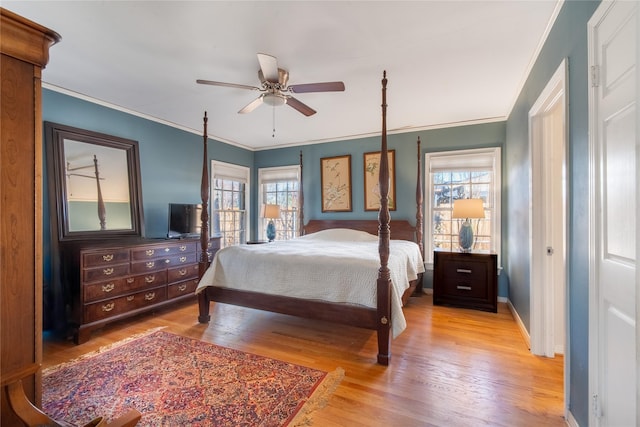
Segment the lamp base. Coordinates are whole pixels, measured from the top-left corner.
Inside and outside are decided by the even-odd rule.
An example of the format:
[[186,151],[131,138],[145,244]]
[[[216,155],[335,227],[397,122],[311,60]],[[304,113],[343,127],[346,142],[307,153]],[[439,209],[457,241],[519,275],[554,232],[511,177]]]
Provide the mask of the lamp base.
[[467,253],[471,252],[474,240],[473,231],[469,220],[465,220],[462,224],[459,233],[459,238],[460,252]]
[[275,226],[273,220],[270,220],[267,226],[266,231],[266,235],[269,242],[273,242],[275,240],[276,232]]

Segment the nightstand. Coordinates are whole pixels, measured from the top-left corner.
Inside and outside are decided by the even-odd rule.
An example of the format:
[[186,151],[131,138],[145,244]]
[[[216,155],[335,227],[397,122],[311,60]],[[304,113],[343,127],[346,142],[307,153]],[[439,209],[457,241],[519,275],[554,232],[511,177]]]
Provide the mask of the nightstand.
[[434,251],[433,294],[433,305],[447,305],[493,312],[497,312],[497,254]]

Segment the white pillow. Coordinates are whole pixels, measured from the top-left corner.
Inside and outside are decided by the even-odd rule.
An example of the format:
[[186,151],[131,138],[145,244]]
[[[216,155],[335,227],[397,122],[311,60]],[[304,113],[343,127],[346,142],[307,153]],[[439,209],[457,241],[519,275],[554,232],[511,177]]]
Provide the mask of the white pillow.
[[378,240],[378,236],[362,231],[344,228],[336,228],[330,229],[323,230],[300,237],[300,239],[335,241],[347,241],[372,242]]

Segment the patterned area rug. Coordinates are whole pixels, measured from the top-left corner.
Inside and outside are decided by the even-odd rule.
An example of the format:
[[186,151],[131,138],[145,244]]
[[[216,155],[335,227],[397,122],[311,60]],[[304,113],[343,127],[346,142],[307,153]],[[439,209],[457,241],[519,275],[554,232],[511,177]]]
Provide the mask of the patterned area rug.
[[322,406],[345,374],[341,369],[329,373],[223,347],[162,331],[154,331],[145,335],[120,342],[71,362],[46,369],[43,373],[43,407],[45,412],[53,418],[80,425],[98,416],[113,419],[133,407],[143,414],[139,426],[289,426],[310,423],[309,412]]

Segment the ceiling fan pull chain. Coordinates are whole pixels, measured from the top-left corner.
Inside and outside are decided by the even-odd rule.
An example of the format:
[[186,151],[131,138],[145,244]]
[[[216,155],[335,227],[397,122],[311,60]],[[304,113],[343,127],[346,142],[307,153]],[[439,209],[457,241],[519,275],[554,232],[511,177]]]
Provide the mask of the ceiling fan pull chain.
[[272,138],[275,138],[275,106],[272,107],[273,121],[273,125]]

